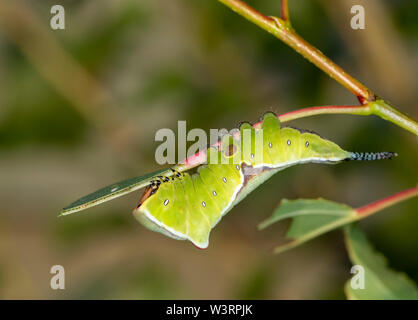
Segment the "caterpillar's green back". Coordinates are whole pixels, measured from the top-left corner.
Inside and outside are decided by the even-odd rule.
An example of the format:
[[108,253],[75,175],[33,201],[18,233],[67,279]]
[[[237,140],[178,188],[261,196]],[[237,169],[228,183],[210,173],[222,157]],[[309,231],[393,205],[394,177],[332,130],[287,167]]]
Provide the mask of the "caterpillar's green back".
[[261,125],[255,128],[248,123],[243,123],[236,134],[225,135],[217,147],[212,147],[207,150],[207,164],[199,166],[197,172],[193,174],[184,171],[185,167],[181,165],[149,175],[124,181],[118,184],[112,185],[80,199],[64,209],[62,215],[76,212],[133,191],[142,187],[147,186],[138,206],[133,212],[136,219],[148,228],[176,239],[189,240],[199,248],[207,248],[210,231],[231,208],[238,203],[263,182],[277,172],[295,164],[312,162],[321,163],[337,163],[343,160],[376,160],[390,158],[396,154],[390,152],[372,153],[354,153],[343,150],[336,144],[313,133],[287,127],[281,128],[278,118],[272,113],[266,113],[263,117]]
[[[236,136],[224,136],[220,148],[211,148],[208,153],[208,164],[200,166],[196,174],[185,173],[154,185],[150,187],[148,192],[134,211],[134,216],[142,223],[149,228],[176,239],[189,240],[199,248],[207,248],[209,241],[209,235],[211,230],[227,212],[250,192],[266,179],[278,171],[295,164],[311,162],[335,163],[352,158],[352,153],[343,150],[338,145],[315,134],[287,127],[281,129],[279,121],[275,115],[271,113],[264,114],[262,125],[260,129],[255,129],[249,124],[245,123],[240,126],[240,134]],[[219,161],[214,163],[214,158]]]

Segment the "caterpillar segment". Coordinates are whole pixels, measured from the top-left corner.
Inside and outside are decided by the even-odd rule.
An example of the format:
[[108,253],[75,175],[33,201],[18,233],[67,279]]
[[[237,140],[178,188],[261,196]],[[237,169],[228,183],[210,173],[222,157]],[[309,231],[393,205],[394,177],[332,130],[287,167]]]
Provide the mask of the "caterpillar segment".
[[356,153],[345,151],[333,142],[323,138],[314,133],[288,127],[281,128],[280,123],[276,115],[271,112],[264,114],[261,127],[256,129],[248,123],[242,123],[239,128],[239,135],[223,135],[219,148],[208,148],[208,163],[199,167],[196,173],[190,174],[186,172],[179,173],[172,168],[173,173],[170,179],[161,176],[157,181],[146,188],[138,206],[133,213],[136,219],[149,229],[179,240],[189,240],[196,246],[203,249],[208,247],[210,232],[226,213],[263,182],[279,171],[296,164],[309,162],[333,164],[346,160],[371,160],[390,159],[397,154],[390,152],[368,153]]

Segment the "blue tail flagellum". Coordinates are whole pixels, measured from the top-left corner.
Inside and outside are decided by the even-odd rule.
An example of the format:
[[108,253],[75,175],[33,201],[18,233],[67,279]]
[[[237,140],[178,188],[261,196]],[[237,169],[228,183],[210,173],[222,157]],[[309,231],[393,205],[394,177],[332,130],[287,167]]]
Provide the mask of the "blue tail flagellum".
[[365,152],[351,152],[351,156],[345,160],[367,161],[370,161],[388,159],[392,159],[392,158],[397,156],[397,153],[393,152],[379,152],[375,153]]

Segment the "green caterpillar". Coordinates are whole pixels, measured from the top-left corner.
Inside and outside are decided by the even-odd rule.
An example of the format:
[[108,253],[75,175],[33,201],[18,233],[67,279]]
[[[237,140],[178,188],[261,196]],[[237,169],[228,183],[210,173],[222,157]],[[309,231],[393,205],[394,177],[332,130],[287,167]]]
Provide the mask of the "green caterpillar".
[[196,247],[203,248],[208,247],[210,231],[231,208],[241,201],[254,189],[277,172],[295,164],[312,162],[333,164],[346,160],[372,160],[389,159],[397,155],[392,152],[368,153],[349,152],[342,149],[336,144],[313,133],[288,127],[281,128],[277,116],[271,112],[264,114],[260,128],[255,128],[248,123],[243,123],[236,134],[223,136],[217,147],[212,147],[207,150],[207,164],[199,166],[197,172],[191,175],[186,172],[182,164],[146,177],[132,179],[104,188],[73,203],[62,211],[63,215],[78,211],[136,190],[143,186],[147,186],[139,204],[133,212],[136,219],[149,229],[179,240],[190,240]]

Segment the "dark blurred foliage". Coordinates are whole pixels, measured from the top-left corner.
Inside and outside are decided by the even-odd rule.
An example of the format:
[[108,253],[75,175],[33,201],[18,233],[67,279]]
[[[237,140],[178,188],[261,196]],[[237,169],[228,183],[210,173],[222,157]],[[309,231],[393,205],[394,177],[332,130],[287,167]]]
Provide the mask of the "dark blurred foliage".
[[[377,117],[322,116],[295,121],[292,125],[317,131],[349,150],[368,151],[396,151],[400,155],[395,160],[370,163],[346,163],[336,166],[307,165],[291,168],[276,175],[231,211],[212,232],[210,248],[202,252],[186,242],[175,241],[142,228],[130,214],[141,194],[136,193],[73,216],[57,219],[60,209],[76,198],[112,182],[156,170],[154,151],[158,144],[154,139],[155,131],[165,127],[177,130],[177,120],[187,120],[187,128],[232,128],[240,121],[256,121],[263,112],[270,110],[281,113],[307,106],[333,104],[355,104],[356,100],[339,85],[281,42],[213,0],[97,1],[62,1],[66,11],[66,29],[54,31],[49,28],[50,8],[56,1],[6,1],[0,4],[0,145],[0,298],[137,298],[141,299],[208,298],[259,299],[344,298],[343,283],[351,275],[341,232],[333,232],[282,255],[272,256],[270,249],[283,240],[286,222],[258,233],[256,225],[271,213],[281,198],[323,198],[359,206],[416,185],[418,160],[415,136]],[[349,28],[351,0],[290,0],[292,24],[302,36],[405,113],[417,119],[417,62],[418,8],[415,0],[358,0],[366,9],[366,30],[354,31]],[[418,282],[417,199],[386,210],[360,223],[376,247],[387,256],[392,267],[406,272]],[[49,288],[50,266],[62,264],[66,271],[66,290],[58,292]],[[266,14],[280,15],[280,1],[254,0],[247,2]],[[29,19],[21,21],[6,10],[10,4]],[[55,63],[59,77],[49,77],[44,69]],[[79,98],[77,85],[82,79],[86,92]],[[43,59],[44,47],[53,58]],[[51,37],[36,36],[39,30]],[[101,90],[107,94],[102,100]],[[24,37],[30,30],[31,38]]]

